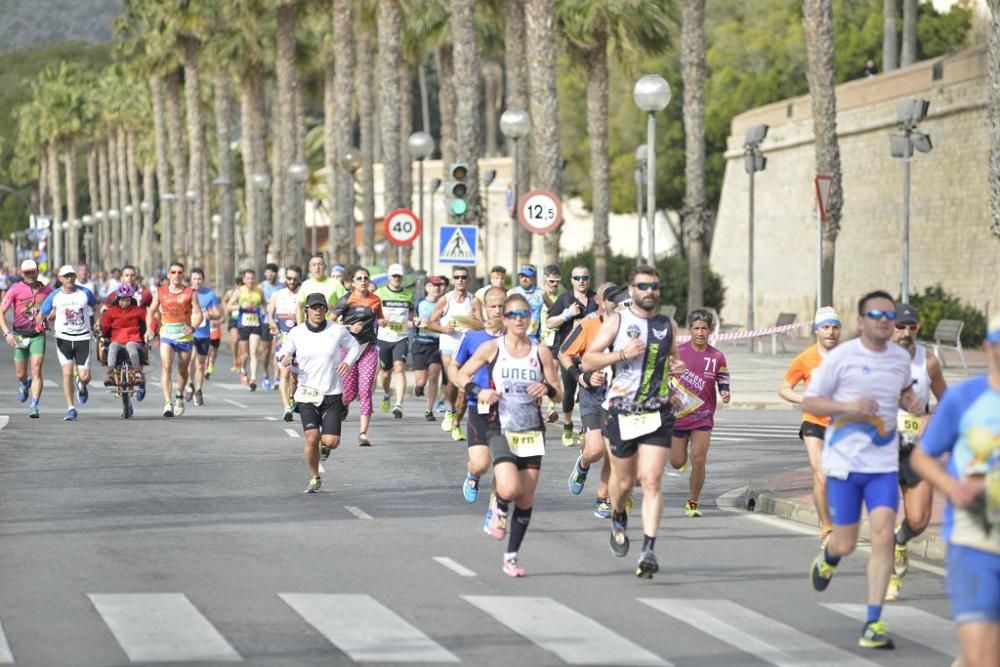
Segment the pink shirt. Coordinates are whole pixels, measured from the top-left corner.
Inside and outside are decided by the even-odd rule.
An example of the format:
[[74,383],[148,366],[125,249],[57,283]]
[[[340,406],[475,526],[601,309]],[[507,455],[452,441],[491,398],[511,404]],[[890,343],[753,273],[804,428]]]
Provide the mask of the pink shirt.
[[678,345],[678,355],[687,367],[684,373],[678,378],[681,385],[687,390],[701,399],[703,403],[693,411],[676,421],[675,428],[679,430],[691,430],[701,428],[710,428],[714,426],[714,416],[717,406],[717,395],[716,386],[728,389],[730,379],[726,360],[723,353],[710,345],[702,352],[694,351],[689,341]]
[[35,316],[39,311],[41,305],[52,290],[52,287],[38,284],[36,288],[22,281],[13,285],[6,293],[1,306],[5,311],[13,306],[13,330],[18,333],[28,334],[36,332]]

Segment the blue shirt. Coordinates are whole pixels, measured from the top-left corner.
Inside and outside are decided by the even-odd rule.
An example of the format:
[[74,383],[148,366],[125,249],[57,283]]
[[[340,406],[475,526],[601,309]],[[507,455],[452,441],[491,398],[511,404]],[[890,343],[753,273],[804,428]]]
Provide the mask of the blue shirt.
[[209,309],[213,307],[220,308],[221,306],[217,297],[213,290],[207,287],[203,287],[196,292],[203,314],[203,320],[201,325],[194,331],[194,338],[203,339],[210,338],[210,326]]
[[[426,344],[436,344],[439,340],[439,334],[429,329],[419,328],[414,341]],[[424,299],[417,304],[417,314],[420,319],[429,321],[431,315],[436,305],[435,301]]]
[[261,323],[267,323],[267,305],[272,294],[285,287],[285,285],[279,281],[272,283],[266,280],[260,282],[261,292],[262,290],[263,298],[261,313]]
[[[948,390],[920,439],[920,448],[934,458],[950,452],[946,470],[953,478],[959,479],[971,474],[987,474],[1000,468],[1000,392],[991,387],[986,375],[967,380]],[[972,547],[1000,555],[1000,531],[996,527],[988,535],[969,510],[956,508],[948,501],[942,527],[942,536],[951,543]]]
[[[464,335],[454,359],[456,363],[460,366],[470,359],[481,345],[487,342],[497,340],[497,337],[484,330],[469,331]],[[473,376],[472,381],[481,387],[486,388],[490,387],[490,364],[484,364]],[[474,397],[467,397],[467,404],[475,409],[478,400]]]

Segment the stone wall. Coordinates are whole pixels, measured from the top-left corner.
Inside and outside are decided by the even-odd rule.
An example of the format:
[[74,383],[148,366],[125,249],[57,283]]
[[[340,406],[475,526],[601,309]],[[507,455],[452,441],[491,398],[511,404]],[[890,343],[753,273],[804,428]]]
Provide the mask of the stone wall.
[[[903,98],[921,97],[930,100],[929,114],[919,128],[931,136],[934,148],[929,154],[916,153],[911,164],[910,279],[911,293],[939,283],[972,306],[995,313],[1000,305],[1000,239],[990,236],[987,191],[988,132],[985,104],[988,74],[985,48],[927,61],[887,74],[845,83],[837,88],[838,120],[844,195],[842,226],[836,249],[835,304],[846,319],[861,294],[880,287],[898,295],[902,277],[902,161],[889,155],[889,134],[896,132],[896,103]],[[748,228],[748,177],[743,168],[743,138],[748,127],[763,122],[771,127],[762,148],[768,159],[767,169],[755,176],[755,325],[771,325],[779,312],[788,311],[810,318],[815,307],[816,277],[815,166],[810,102],[807,95],[752,110],[732,119],[726,170],[711,258],[712,268],[722,276],[728,291],[722,320],[742,324],[747,320]]]

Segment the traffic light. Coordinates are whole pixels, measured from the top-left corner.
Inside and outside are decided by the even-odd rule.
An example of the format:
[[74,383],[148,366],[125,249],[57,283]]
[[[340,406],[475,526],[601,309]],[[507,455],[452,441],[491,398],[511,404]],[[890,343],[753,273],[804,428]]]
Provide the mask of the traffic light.
[[470,209],[469,197],[470,193],[469,182],[469,170],[467,165],[463,163],[451,163],[448,174],[449,179],[445,185],[445,192],[448,200],[447,205],[449,213],[453,218],[462,219]]

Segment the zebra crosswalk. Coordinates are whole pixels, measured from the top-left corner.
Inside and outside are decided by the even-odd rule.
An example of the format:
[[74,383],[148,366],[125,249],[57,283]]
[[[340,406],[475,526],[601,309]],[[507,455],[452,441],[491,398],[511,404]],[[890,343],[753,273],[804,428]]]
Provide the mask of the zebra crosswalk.
[[[453,600],[476,630],[503,626],[548,654],[537,662],[551,665],[553,656],[568,665],[624,665],[671,667],[661,636],[649,637],[652,647],[644,647],[624,635],[631,634],[627,617],[621,619],[622,626],[614,628],[548,596],[464,595]],[[474,656],[461,657],[470,644],[452,634],[436,639],[406,619],[420,619],[423,612],[417,607],[395,611],[368,594],[280,593],[276,596],[331,645],[331,656],[339,665],[345,655],[352,662],[453,664],[478,661]],[[777,667],[872,667],[876,663],[867,656],[831,645],[821,638],[730,600],[638,597],[634,600],[636,614],[648,607],[673,619],[664,625],[663,636],[705,635],[702,645],[714,642]],[[252,647],[243,655],[183,593],[89,594],[91,604],[130,663],[231,663],[257,658]],[[887,607],[885,615],[894,635],[949,657],[957,652],[952,621],[909,605]],[[818,604],[819,608],[860,621],[865,616],[862,604]],[[15,656],[0,624],[0,664],[15,664]],[[493,634],[491,648],[502,648],[509,636]],[[450,641],[456,645],[447,648],[441,643]]]
[[762,424],[744,423],[737,425],[730,425],[725,422],[717,421],[712,432],[712,442],[751,442],[785,440],[798,440],[799,426],[788,424]]

